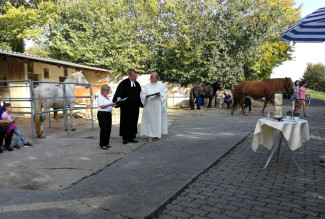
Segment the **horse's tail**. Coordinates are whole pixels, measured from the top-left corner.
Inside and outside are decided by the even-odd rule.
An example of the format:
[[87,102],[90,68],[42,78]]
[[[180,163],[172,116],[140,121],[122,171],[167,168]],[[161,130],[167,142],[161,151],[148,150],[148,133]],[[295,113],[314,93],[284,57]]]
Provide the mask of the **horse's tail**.
[[[41,124],[41,120],[42,114],[36,114],[34,115],[35,127],[35,131],[37,135],[37,137],[41,137],[42,133]],[[35,112],[42,112],[42,103],[40,99],[37,98],[40,98],[40,90],[36,88],[34,90],[35,99],[36,97],[35,104]]]
[[191,109],[194,109],[194,88],[192,88],[190,92],[189,104]]
[[232,112],[234,112],[237,108],[237,106],[239,102],[239,98],[237,94],[237,86],[235,86],[232,92],[233,100],[232,108]]

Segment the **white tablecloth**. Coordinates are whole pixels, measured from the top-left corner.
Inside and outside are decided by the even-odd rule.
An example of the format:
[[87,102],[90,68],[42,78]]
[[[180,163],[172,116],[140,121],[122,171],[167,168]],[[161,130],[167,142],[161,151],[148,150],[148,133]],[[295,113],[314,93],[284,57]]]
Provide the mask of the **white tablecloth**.
[[262,145],[269,149],[271,149],[273,145],[273,136],[275,131],[281,131],[288,142],[289,146],[292,151],[297,149],[302,146],[302,142],[309,140],[309,126],[307,120],[300,119],[297,121],[293,121],[286,119],[283,121],[279,122],[276,120],[268,120],[265,118],[261,118],[263,119],[259,119],[256,125],[252,144],[252,148],[255,153],[259,145]]

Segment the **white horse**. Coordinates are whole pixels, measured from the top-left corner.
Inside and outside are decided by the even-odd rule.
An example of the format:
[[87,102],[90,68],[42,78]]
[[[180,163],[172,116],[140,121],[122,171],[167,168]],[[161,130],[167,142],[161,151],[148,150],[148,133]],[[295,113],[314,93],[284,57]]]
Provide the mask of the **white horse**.
[[[57,109],[64,109],[64,99],[66,99],[66,103],[69,108],[72,109],[74,108],[75,98],[74,90],[76,86],[76,83],[89,84],[82,73],[82,71],[73,73],[68,76],[64,82],[70,82],[71,84],[65,84],[66,90],[66,95],[64,98],[63,87],[65,85],[61,84],[59,87],[51,84],[44,83],[38,86],[34,90],[34,97],[36,98],[35,105],[36,112],[49,111],[50,108]],[[46,117],[47,113],[41,114],[35,114],[35,127],[36,133],[38,138],[45,138],[42,124]],[[72,122],[72,118],[73,114],[72,110],[70,110],[70,127],[73,132],[75,129]],[[65,130],[67,130],[66,120],[64,120]],[[82,85],[88,88],[89,88],[89,85]],[[50,99],[42,99],[44,98],[52,98]],[[68,112],[64,111],[64,115]]]

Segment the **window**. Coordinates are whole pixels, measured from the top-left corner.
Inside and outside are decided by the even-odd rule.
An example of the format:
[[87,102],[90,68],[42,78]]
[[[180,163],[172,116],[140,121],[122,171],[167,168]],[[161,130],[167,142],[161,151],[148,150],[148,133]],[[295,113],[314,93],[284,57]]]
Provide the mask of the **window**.
[[34,69],[33,62],[28,62],[27,65],[27,72],[30,73],[34,73]]
[[48,68],[44,68],[44,79],[49,79],[49,69]]
[[67,77],[68,75],[68,69],[66,68],[64,68],[64,76]]

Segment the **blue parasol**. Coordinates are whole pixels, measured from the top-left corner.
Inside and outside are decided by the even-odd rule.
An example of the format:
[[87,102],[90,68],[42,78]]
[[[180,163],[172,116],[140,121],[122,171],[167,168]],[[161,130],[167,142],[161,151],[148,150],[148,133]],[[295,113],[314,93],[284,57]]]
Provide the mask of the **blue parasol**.
[[285,32],[281,34],[281,38],[286,41],[298,42],[303,43],[321,43],[325,41],[325,7],[323,7],[308,15],[297,22],[286,30]]

